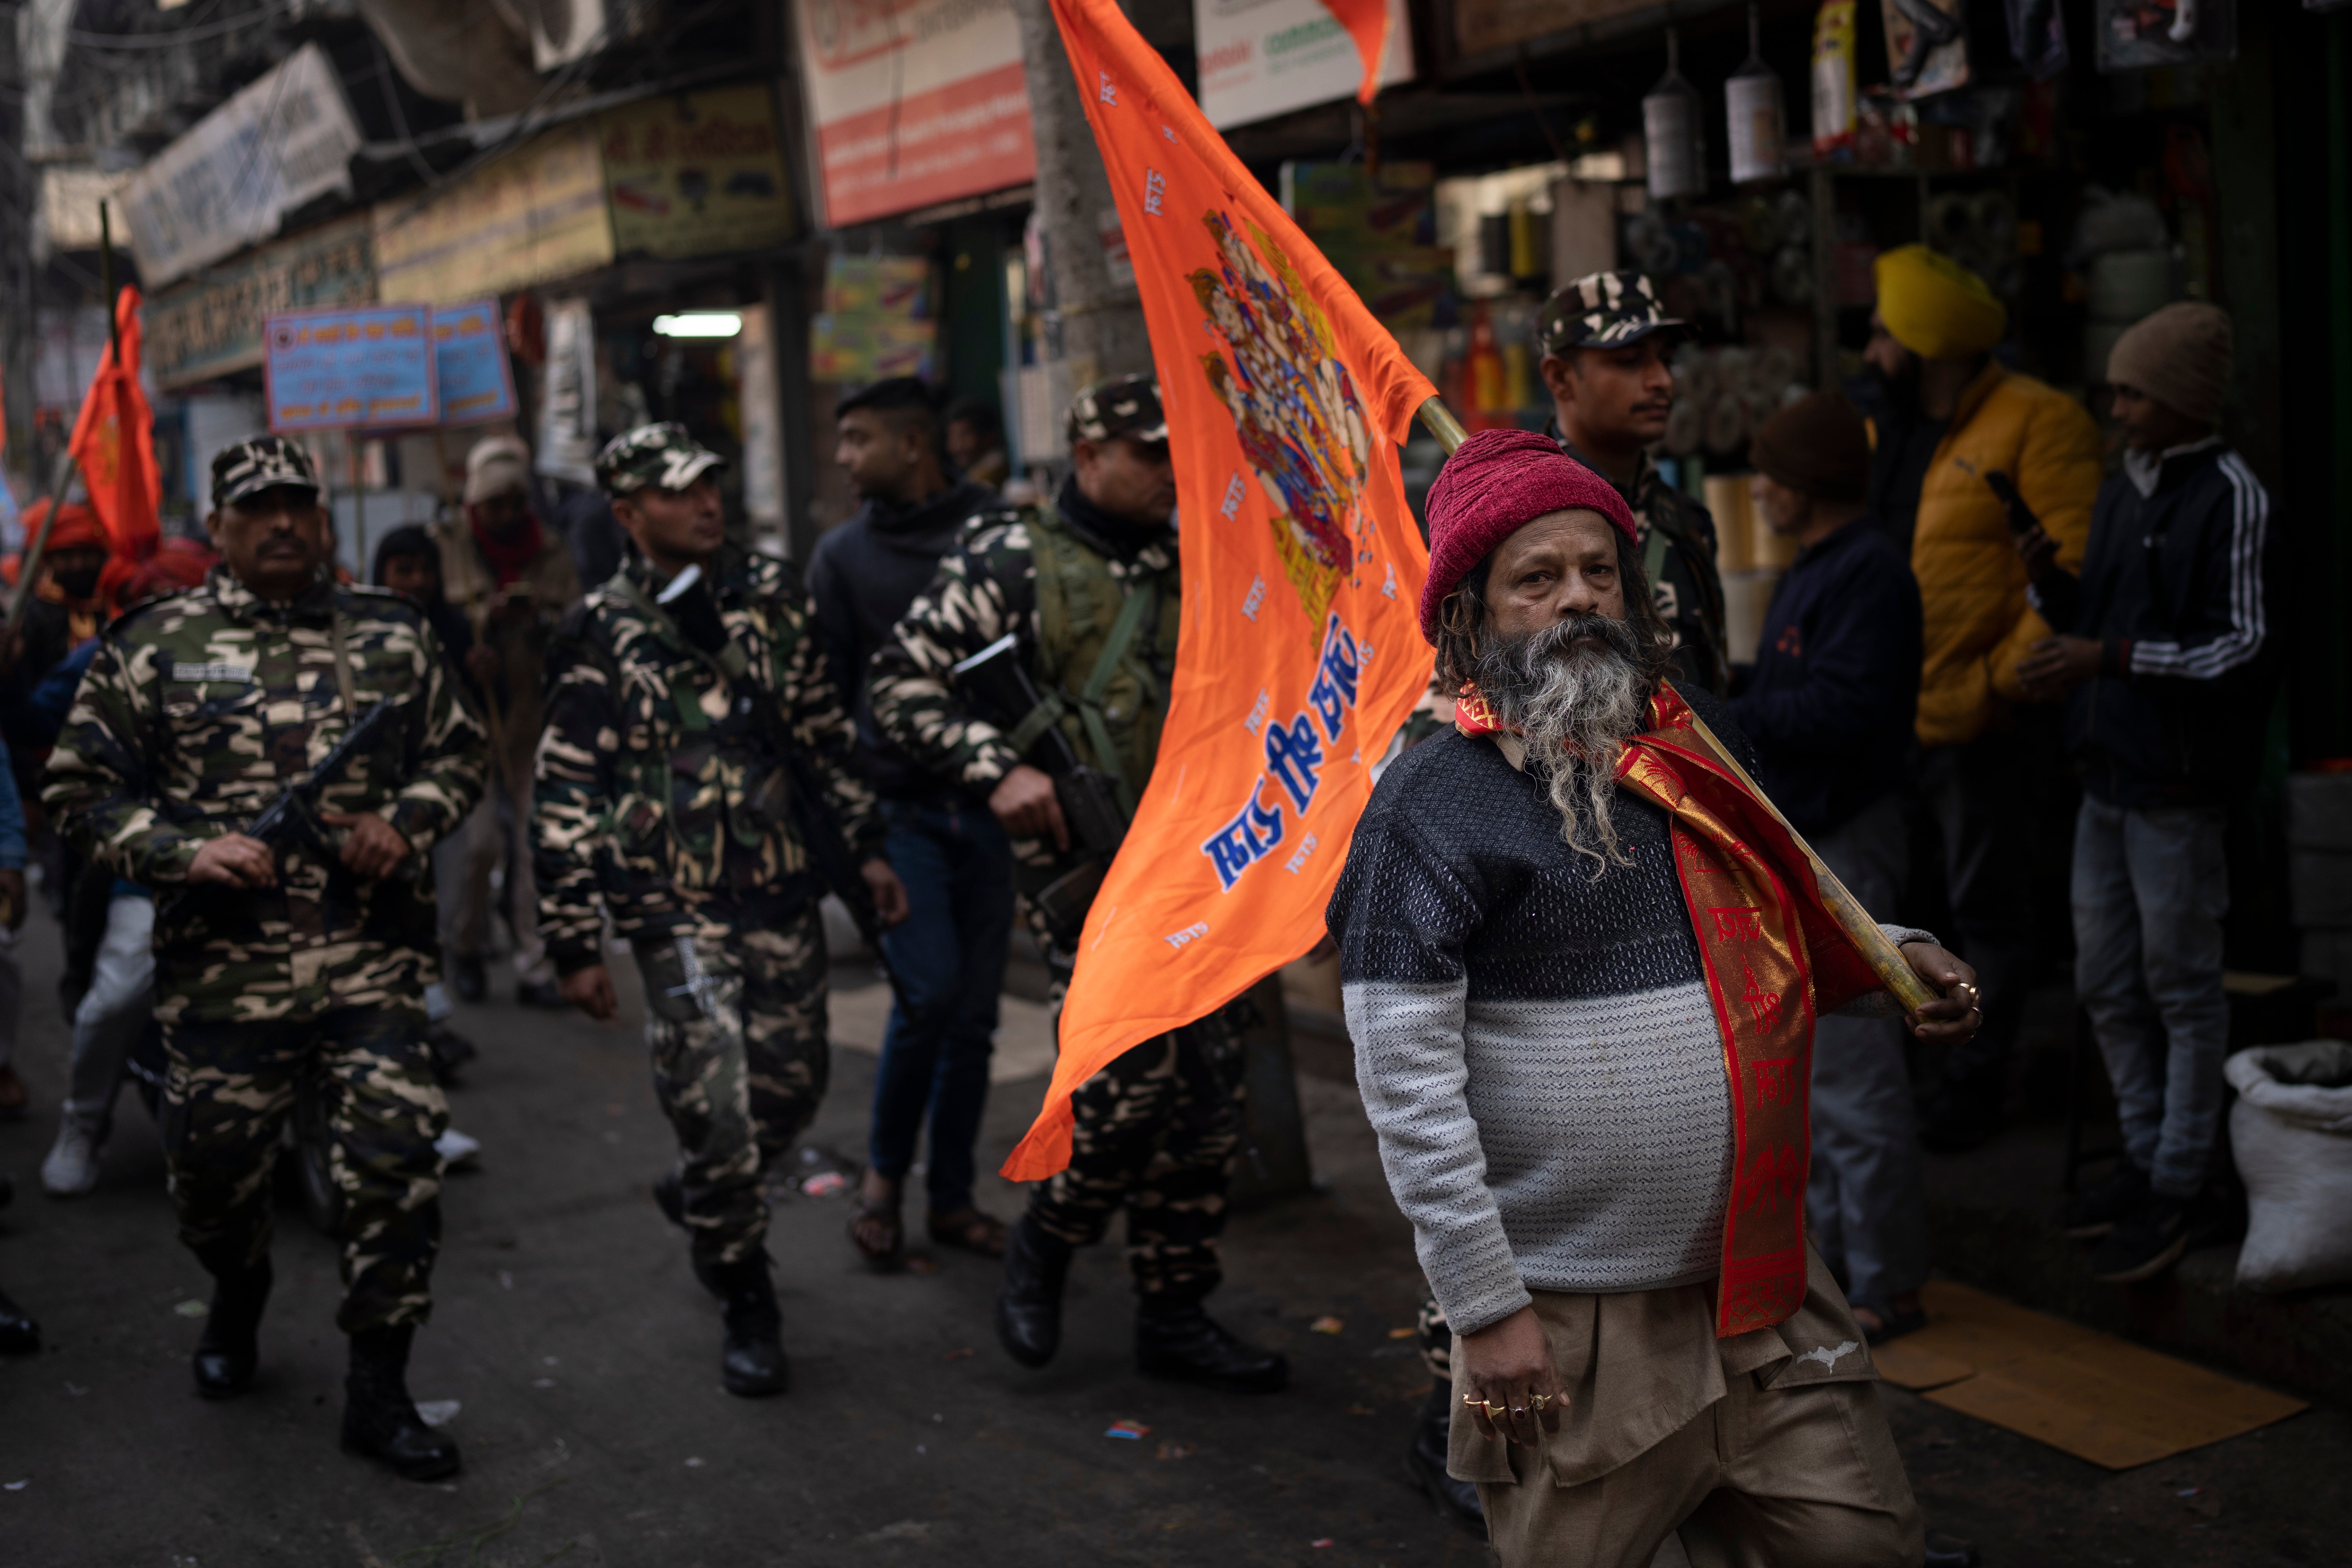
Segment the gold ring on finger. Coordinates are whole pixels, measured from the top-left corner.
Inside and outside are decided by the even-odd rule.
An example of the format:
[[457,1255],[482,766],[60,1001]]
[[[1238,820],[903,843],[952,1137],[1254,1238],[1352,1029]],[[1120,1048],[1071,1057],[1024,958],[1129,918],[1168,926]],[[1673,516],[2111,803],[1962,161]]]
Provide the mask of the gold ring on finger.
[[1489,1419],[1493,1420],[1499,1415],[1507,1413],[1507,1407],[1502,1404],[1486,1400],[1483,1404],[1483,1410]]
[[1474,1394],[1463,1396],[1462,1404],[1475,1410],[1484,1407],[1486,1403],[1481,1397]]
[[1534,1410],[1540,1412],[1546,1409],[1553,1398],[1549,1394],[1538,1393],[1530,1396],[1530,1404]]

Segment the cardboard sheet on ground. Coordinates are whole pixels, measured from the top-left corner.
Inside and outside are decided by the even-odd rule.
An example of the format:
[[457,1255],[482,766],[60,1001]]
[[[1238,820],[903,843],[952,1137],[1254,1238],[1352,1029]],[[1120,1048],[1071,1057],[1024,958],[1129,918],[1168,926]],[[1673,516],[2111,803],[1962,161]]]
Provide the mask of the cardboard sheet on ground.
[[2029,1436],[2112,1470],[2128,1468],[2236,1436],[2301,1412],[2305,1405],[1953,1282],[1931,1281],[1924,1292],[1928,1326],[1873,1352],[1882,1377],[1941,1405]]

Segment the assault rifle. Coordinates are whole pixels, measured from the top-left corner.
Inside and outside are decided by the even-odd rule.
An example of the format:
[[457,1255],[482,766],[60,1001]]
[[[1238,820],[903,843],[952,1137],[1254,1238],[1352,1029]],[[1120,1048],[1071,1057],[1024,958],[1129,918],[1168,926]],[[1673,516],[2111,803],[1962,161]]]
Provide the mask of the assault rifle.
[[1088,910],[1125,837],[1127,824],[1112,775],[1082,761],[1036,689],[1023,661],[1016,635],[1008,634],[951,668],[957,685],[977,698],[977,705],[1005,731],[1008,741],[1019,747],[1024,731],[1037,730],[1023,750],[1023,760],[1039,767],[1053,779],[1057,801],[1076,848],[1084,852],[1081,863],[1028,894],[1031,903],[1056,940],[1066,947],[1075,945]]
[[[355,761],[374,752],[406,704],[383,699],[362,714],[307,776],[280,791],[242,833],[270,849],[274,862],[281,866],[288,852],[304,848],[332,866],[339,863],[328,826],[319,816],[319,804],[325,790],[343,781]],[[158,900],[156,913],[159,923],[170,921],[194,898],[238,890],[223,884],[189,884]]]
[[668,583],[652,602],[694,651],[724,676],[757,722],[778,767],[752,794],[751,807],[773,827],[793,822],[821,883],[842,902],[896,994],[904,995],[882,945],[883,928],[872,892],[848,848],[838,819],[816,774],[773,699],[750,675],[749,659],[726,632],[710,593],[691,593],[704,579],[700,566],[689,564]]

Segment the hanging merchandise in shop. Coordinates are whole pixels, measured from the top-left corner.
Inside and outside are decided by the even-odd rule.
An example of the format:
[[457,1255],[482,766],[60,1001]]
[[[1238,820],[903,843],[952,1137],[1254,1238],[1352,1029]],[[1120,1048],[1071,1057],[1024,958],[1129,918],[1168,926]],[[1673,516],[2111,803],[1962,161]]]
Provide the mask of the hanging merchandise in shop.
[[[1212,124],[1221,130],[1355,96],[1364,73],[1357,42],[1324,0],[1192,0],[1199,78],[1198,102]],[[1376,85],[1386,86],[1412,79],[1415,68],[1406,0],[1387,0],[1388,26]]]
[[1971,80],[1962,0],[1881,0],[1888,57],[1889,78],[1898,96],[1909,100],[1957,89]]
[[2097,68],[2105,73],[2207,60],[2229,60],[2236,58],[2236,0],[2096,0]]
[[2061,0],[2003,0],[2012,55],[2030,80],[2045,81],[2062,75],[2072,60],[2064,26]]
[[1668,64],[1666,73],[1642,100],[1649,195],[1659,200],[1703,194],[1706,186],[1702,101],[1694,86],[1679,72],[1679,45],[1675,29],[1666,28]]
[[1007,0],[905,0],[869,5],[856,0],[796,0],[799,66],[826,223],[839,227],[1024,184],[1034,177],[1035,157],[1018,29]]
[[931,267],[924,258],[835,255],[828,258],[823,311],[812,321],[810,377],[818,383],[855,384],[898,375],[930,377],[939,328],[930,308]]
[[1851,158],[1854,143],[1857,115],[1856,30],[1855,0],[1827,0],[1819,7],[1815,20],[1811,74],[1811,147],[1817,161],[1843,161]]
[[257,78],[149,161],[123,190],[123,207],[142,282],[155,289],[274,235],[283,216],[329,193],[351,194],[348,162],[364,142],[333,68],[322,47],[310,43]]
[[260,366],[264,356],[262,324],[266,317],[304,308],[371,302],[377,297],[369,216],[363,212],[341,217],[205,268],[204,274],[146,301],[148,363],[157,386],[181,386]]
[[582,122],[558,129],[422,198],[403,198],[380,204],[373,214],[379,298],[450,302],[565,278],[605,265],[614,258],[614,235],[595,131]]
[[1780,80],[1762,58],[1759,7],[1752,0],[1748,7],[1749,55],[1725,84],[1731,176],[1736,184],[1781,178],[1788,172],[1785,147],[1785,111]]
[[684,258],[754,250],[781,245],[793,237],[796,222],[767,85],[750,83],[705,91],[658,95],[604,113],[596,123],[611,209],[615,250],[623,256]]

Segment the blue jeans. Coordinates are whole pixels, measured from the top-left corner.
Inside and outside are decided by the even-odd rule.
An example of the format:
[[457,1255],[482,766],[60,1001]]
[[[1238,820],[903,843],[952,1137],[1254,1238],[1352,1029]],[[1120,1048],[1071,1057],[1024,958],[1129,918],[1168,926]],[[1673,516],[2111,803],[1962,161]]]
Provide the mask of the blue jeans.
[[2218,807],[2118,808],[2086,795],[2077,822],[2071,899],[2077,947],[2076,988],[2091,1020],[2116,1095],[2126,1152],[2160,1194],[2193,1198],[2205,1184],[2218,1131],[2230,1023],[2223,981],[2223,918],[2229,903],[2223,812]]
[[984,805],[961,799],[942,805],[885,801],[887,858],[907,888],[908,918],[882,939],[902,992],[885,1033],[873,1106],[868,1160],[875,1173],[894,1182],[902,1180],[912,1165],[926,1110],[932,1129],[927,1184],[931,1213],[947,1215],[971,1206],[973,1149],[983,1112],[1013,910],[1013,864],[1009,839]]
[[[1891,1318],[1893,1298],[1918,1289],[1927,1278],[1930,1264],[1921,1150],[1906,1058],[1904,1026],[1895,1017],[1828,1016],[1816,1021],[1811,1066],[1811,1163],[1807,1197],[1807,1226],[1815,1248],[1845,1279],[1848,1300]],[[1908,829],[1901,798],[1890,793],[1828,833],[1815,835],[1812,847],[1853,895],[1874,916],[1889,917],[1902,899],[1909,867]]]

